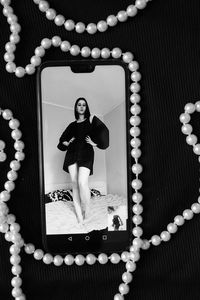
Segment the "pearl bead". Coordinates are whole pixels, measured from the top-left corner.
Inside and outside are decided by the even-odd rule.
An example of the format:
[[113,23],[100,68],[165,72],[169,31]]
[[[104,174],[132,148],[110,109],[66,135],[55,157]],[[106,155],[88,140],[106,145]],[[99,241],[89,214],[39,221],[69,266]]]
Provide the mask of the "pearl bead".
[[200,155],[200,144],[196,144],[195,146],[194,144],[193,151],[196,155]]
[[143,169],[142,170],[142,165],[138,164],[134,164],[132,167],[132,172],[135,174],[140,174],[141,173]]
[[14,129],[13,131],[12,129],[11,135],[13,139],[17,140],[21,138],[22,134],[22,132],[18,129]]
[[109,15],[111,16],[108,16],[106,21],[108,25],[112,27],[116,25],[118,21],[117,17],[113,15]]
[[14,43],[15,44],[19,43],[20,39],[20,36],[17,34],[11,34],[10,37],[10,42]]
[[195,104],[196,111],[199,112],[200,112],[200,101],[197,101]]
[[13,275],[19,275],[22,271],[22,269],[20,265],[13,265],[11,271]]
[[49,9],[49,5],[47,1],[40,1],[39,3],[39,7],[40,11],[45,12]]
[[128,294],[129,290],[129,286],[126,284],[123,283],[119,285],[119,291],[122,295],[127,294]]
[[147,1],[145,0],[136,0],[135,5],[138,9],[144,9],[146,7]]
[[52,45],[55,47],[59,47],[61,44],[61,38],[58,36],[54,36],[52,39]]
[[29,75],[30,75],[34,74],[35,70],[35,66],[32,64],[28,64],[25,68],[26,73]]
[[93,254],[89,254],[86,256],[86,260],[87,264],[91,265],[95,264],[96,260],[96,258]]
[[137,148],[135,148],[131,150],[131,156],[136,159],[138,159],[141,155],[141,150]]
[[11,24],[10,29],[11,32],[17,34],[21,31],[21,26],[17,23],[13,23],[15,24]]
[[107,21],[102,21],[104,20],[100,21],[97,23],[97,27],[98,31],[103,32],[105,32],[107,30],[108,26],[109,25],[105,22]]
[[15,51],[16,49],[16,47],[14,43],[9,42],[5,44],[5,50],[9,53],[11,53]]
[[20,122],[16,119],[11,119],[9,122],[9,127],[12,129],[16,129],[20,126]]
[[192,134],[190,136],[189,134],[186,138],[186,140],[187,144],[191,145],[195,145],[197,143],[197,139],[196,135]]
[[2,117],[6,120],[10,120],[11,119],[13,115],[11,110],[9,109],[5,109],[2,114]]
[[132,81],[135,81],[136,82],[141,80],[141,74],[137,71],[136,71],[132,73],[131,76]]
[[132,272],[134,272],[136,269],[136,265],[133,261],[129,261],[126,263],[126,267],[127,271]]
[[161,240],[159,236],[158,235],[154,235],[153,237],[152,235],[151,241],[154,246],[158,246],[161,242]]
[[70,49],[70,51],[71,55],[76,56],[80,53],[80,49],[79,46],[75,45],[72,45]]
[[35,250],[35,246],[32,244],[30,243],[26,245],[24,249],[27,254],[33,254]]
[[75,263],[79,266],[82,266],[83,265],[85,261],[85,257],[84,256],[79,254],[80,255],[76,255],[75,259]]
[[44,38],[41,42],[41,46],[45,49],[47,49],[51,47],[52,43],[52,41],[50,39],[46,38]]
[[15,298],[15,300],[26,300],[26,298],[24,294],[21,294],[21,296]]
[[65,19],[63,15],[57,15],[54,20],[54,21],[57,26],[61,26],[65,23]]
[[11,239],[11,240],[13,243],[17,243],[21,241],[22,238],[20,233],[16,232],[12,232]]
[[134,193],[132,196],[133,203],[134,202],[139,204],[142,200],[143,198],[142,194],[137,192],[138,193]]
[[139,94],[134,93],[134,95],[133,93],[130,97],[130,100],[133,104],[138,103],[140,102],[141,98]]
[[118,293],[118,295],[117,293],[114,297],[114,300],[124,300],[124,299],[123,295],[122,295]]
[[132,182],[132,188],[136,190],[137,190],[141,189],[142,185],[142,181],[138,179],[134,179]]
[[7,191],[2,191],[0,194],[0,200],[4,202],[5,200],[5,202],[9,200],[10,198],[10,193]]
[[71,31],[75,28],[75,24],[74,21],[69,19],[70,20],[67,20],[64,24],[65,29],[69,31]]
[[129,64],[133,59],[133,54],[131,52],[127,52],[123,54],[123,60],[124,62]]
[[144,250],[148,250],[150,247],[150,242],[148,240],[144,239],[143,242],[142,246],[140,247]]
[[169,223],[167,226],[167,231],[168,229],[169,233],[176,233],[178,229],[177,225],[173,223]]
[[7,204],[3,202],[1,203],[0,201],[0,214],[2,215],[3,214],[7,214],[9,210]]
[[184,113],[182,114],[181,114],[179,118],[181,123],[188,123],[189,122],[191,118],[189,114],[188,113]]
[[60,255],[56,255],[53,259],[53,262],[55,266],[61,266],[63,263],[63,259]]
[[139,136],[141,132],[139,127],[133,127],[130,129],[130,133],[132,137],[138,137]]
[[19,277],[13,277],[11,281],[11,285],[14,287],[20,287],[22,284],[22,279]]
[[22,292],[22,289],[20,288],[14,287],[16,288],[13,288],[11,293],[14,298],[21,296]]
[[1,4],[4,6],[6,6],[10,5],[11,1],[12,0],[1,0]]
[[44,254],[43,250],[39,249],[37,249],[35,250],[33,255],[36,260],[41,260],[43,258]]
[[169,232],[167,231],[163,231],[160,236],[162,240],[166,242],[170,240],[171,236]]
[[132,281],[133,277],[131,273],[129,272],[124,272],[122,276],[122,280],[126,283],[130,283]]
[[132,231],[133,235],[136,237],[141,237],[143,233],[143,231],[141,227],[137,226],[138,227],[134,227]]
[[14,73],[16,69],[16,67],[15,63],[11,62],[9,62],[6,64],[6,68],[7,72],[12,73]]
[[101,51],[101,57],[105,59],[109,58],[110,56],[110,50],[107,48],[103,48]]
[[98,255],[98,260],[100,264],[106,264],[108,261],[108,256],[106,254],[102,253]]
[[193,113],[194,113],[195,109],[195,105],[193,103],[190,103],[186,104],[184,108],[186,113],[190,114]]
[[118,20],[121,22],[125,22],[127,20],[128,16],[126,12],[127,11],[121,10],[123,11],[119,11],[117,15]]
[[122,54],[122,52],[120,48],[114,48],[111,53],[112,53],[112,57],[115,58],[120,58]]
[[100,49],[98,48],[93,48],[91,52],[91,54],[92,58],[96,58],[95,59],[100,57],[101,53]]
[[16,255],[11,255],[10,259],[10,263],[13,265],[18,265],[21,261],[21,260],[20,256],[15,254]]
[[35,51],[34,50],[36,56],[43,57],[45,54],[45,49],[41,46],[40,46],[36,48]]
[[139,67],[139,63],[136,61],[131,61],[128,66],[129,70],[132,72],[136,71]]
[[19,232],[20,230],[20,225],[18,223],[14,223],[10,225],[10,231],[13,232]]
[[123,251],[121,255],[121,259],[123,262],[127,262],[130,258],[130,253],[126,251],[125,251],[124,252]]
[[192,210],[188,209],[187,209],[183,211],[183,215],[184,219],[189,220],[193,218],[193,214],[194,215]]
[[179,226],[183,225],[185,221],[184,222],[184,218],[180,215],[177,215],[174,219],[175,224],[178,226]]
[[15,70],[15,74],[18,78],[22,78],[25,74],[25,69],[22,67],[17,67]]
[[18,20],[17,16],[10,11],[11,10],[7,8],[9,7],[5,8],[4,12],[7,14],[7,20],[8,24],[12,25],[13,24],[17,23],[18,21]]
[[191,134],[191,133],[193,129],[191,125],[190,124],[186,124],[182,126],[181,129],[182,133],[187,135]]
[[135,104],[131,106],[131,113],[134,115],[138,115],[141,111],[141,107],[137,104]]
[[93,34],[96,33],[97,29],[97,28],[96,24],[92,23],[91,23],[87,25],[86,29],[89,34]]
[[20,160],[18,161],[24,160],[25,156],[26,155],[22,152],[16,152],[15,155],[15,159]]
[[129,17],[133,17],[137,14],[137,10],[136,6],[133,5],[129,5],[126,10],[127,14]]
[[74,257],[71,255],[66,255],[64,259],[65,264],[68,265],[72,265],[74,262]]
[[140,139],[135,137],[136,138],[131,139],[131,146],[135,148],[136,148],[140,147],[141,143],[141,140]]
[[198,203],[194,203],[193,205],[192,203],[191,210],[194,212],[192,213],[199,214],[200,212],[200,204]]
[[71,45],[68,41],[64,41],[60,44],[62,45],[60,46],[62,51],[65,52],[69,51],[71,47]]
[[91,52],[90,48],[85,46],[85,48],[84,46],[81,50],[81,53],[82,57],[89,57]]
[[46,18],[49,20],[53,20],[56,16],[56,11],[53,9],[49,8],[46,12]]
[[135,82],[130,85],[130,89],[132,93],[138,93],[140,90],[140,85],[137,83]]
[[7,17],[9,17],[9,14],[10,16],[13,12],[13,11],[12,7],[8,6],[5,6],[3,9],[3,15]]
[[12,255],[15,254],[16,255],[20,253],[20,248],[14,244],[12,246],[11,245],[9,250]]
[[133,223],[136,225],[137,225],[141,224],[143,220],[141,216],[139,215],[134,215],[132,219]]
[[16,221],[16,217],[12,214],[9,214],[7,217],[7,223],[10,224],[14,223]]
[[4,223],[5,224],[1,224],[0,227],[0,232],[5,233],[7,232],[9,227],[8,228],[8,224]]
[[8,53],[7,51],[4,55],[4,60],[7,62],[14,62],[12,61],[16,58],[15,57],[13,53]]
[[[14,146],[15,150],[20,151],[22,151],[23,150],[25,146],[23,142],[21,140],[17,140],[14,144]],[[20,139],[20,133],[19,132],[15,132],[15,133],[17,137],[17,138],[14,139],[18,139],[18,135]],[[14,133],[13,135],[15,136]]]
[[[141,239],[137,237],[136,239],[135,237],[132,243],[135,249],[138,250],[140,248],[141,248],[143,242],[142,239]],[[133,256],[132,257],[133,259]],[[135,256],[134,257],[135,259]]]
[[111,263],[116,264],[118,264],[120,261],[120,255],[116,253],[112,253],[114,254],[111,254],[110,259]]
[[82,22],[78,22],[75,27],[76,32],[79,33],[83,33],[85,30],[85,24]]
[[6,160],[7,156],[5,152],[1,152],[0,150],[0,162],[4,162]]

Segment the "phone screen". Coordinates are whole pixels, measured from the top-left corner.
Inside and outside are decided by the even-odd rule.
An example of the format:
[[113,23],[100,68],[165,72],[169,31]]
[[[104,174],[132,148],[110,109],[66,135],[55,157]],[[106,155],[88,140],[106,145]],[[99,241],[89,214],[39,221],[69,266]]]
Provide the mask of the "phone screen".
[[121,251],[128,247],[130,243],[131,221],[130,202],[130,174],[131,170],[129,142],[129,110],[127,84],[127,71],[123,63],[113,61],[109,62],[87,61],[74,61],[69,64],[52,62],[43,64],[38,74],[38,118],[39,140],[41,201],[44,245],[47,250],[55,253],[106,252]]

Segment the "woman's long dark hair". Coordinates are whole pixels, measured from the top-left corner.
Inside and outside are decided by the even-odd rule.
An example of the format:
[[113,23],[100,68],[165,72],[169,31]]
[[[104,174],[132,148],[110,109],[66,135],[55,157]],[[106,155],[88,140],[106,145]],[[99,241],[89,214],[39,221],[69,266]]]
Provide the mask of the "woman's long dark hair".
[[87,102],[85,98],[81,97],[77,99],[74,106],[74,111],[75,119],[78,120],[79,116],[78,112],[77,111],[77,105],[79,101],[80,100],[84,100],[86,104],[86,108],[85,115],[84,114],[85,118],[89,118],[90,116],[90,110]]

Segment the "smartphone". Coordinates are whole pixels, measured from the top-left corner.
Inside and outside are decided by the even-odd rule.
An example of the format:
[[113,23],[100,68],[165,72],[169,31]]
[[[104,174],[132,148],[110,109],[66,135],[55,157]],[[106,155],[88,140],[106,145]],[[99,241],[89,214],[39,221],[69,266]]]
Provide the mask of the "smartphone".
[[98,253],[103,252],[110,253],[123,251],[129,248],[131,241],[131,180],[130,127],[129,123],[130,115],[129,90],[129,73],[125,64],[118,60],[77,60],[73,61],[47,62],[42,64],[37,75],[38,101],[38,125],[40,172],[40,192],[43,242],[46,250],[52,253]]

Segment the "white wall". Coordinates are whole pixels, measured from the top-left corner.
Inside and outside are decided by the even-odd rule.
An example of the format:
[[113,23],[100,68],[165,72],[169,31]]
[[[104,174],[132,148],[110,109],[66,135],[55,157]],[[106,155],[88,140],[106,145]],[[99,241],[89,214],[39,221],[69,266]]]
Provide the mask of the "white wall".
[[126,157],[126,137],[125,126],[126,122],[125,113],[125,105],[126,104],[122,103],[110,112],[104,116],[104,120],[107,125],[109,129],[110,135],[110,147],[106,150],[107,182],[108,193],[117,194],[122,196],[127,197],[127,171],[126,164],[127,166]]
[[[62,170],[65,155],[65,151],[63,152],[57,149],[58,140],[62,133],[69,124],[70,122],[74,121],[74,114],[73,110],[69,109],[62,108],[54,105],[43,103],[43,133],[44,155],[45,184],[45,192],[48,192],[57,188],[61,188],[68,187],[71,181],[69,174]],[[98,182],[100,186],[102,182],[106,182],[105,150],[94,148],[95,152],[95,158],[94,160],[93,175],[89,176],[90,186],[98,188]]]

